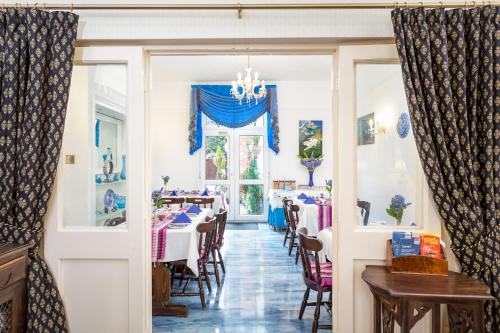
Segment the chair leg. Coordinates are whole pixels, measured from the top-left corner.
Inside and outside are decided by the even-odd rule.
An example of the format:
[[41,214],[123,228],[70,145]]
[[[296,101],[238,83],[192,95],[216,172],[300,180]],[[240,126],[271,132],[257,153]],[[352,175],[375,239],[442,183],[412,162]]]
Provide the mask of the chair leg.
[[213,292],[212,291],[211,285],[209,277],[207,268],[205,263],[203,263],[203,271],[205,278],[205,282],[206,282],[209,293]]
[[316,333],[318,329],[320,313],[321,306],[322,300],[322,296],[323,292],[321,291],[322,290],[318,291],[316,304],[315,308],[314,317],[312,328],[312,333]]
[[219,275],[218,264],[215,249],[213,249],[212,252],[213,261],[215,277],[216,277],[216,283],[218,288],[220,288],[221,284],[220,281],[220,277]]
[[306,307],[307,303],[309,297],[310,289],[308,286],[304,294],[300,310],[299,315],[299,320],[302,320],[303,315]]
[[289,236],[288,236],[290,231],[289,227],[287,227],[284,240],[283,245],[285,248],[286,246],[286,242]]
[[292,252],[294,243],[295,241],[295,232],[292,230],[291,232],[289,244],[289,248],[288,255],[290,256]]
[[297,246],[295,257],[295,265],[299,264],[298,263],[298,260],[300,255],[299,246]]
[[203,311],[205,308],[205,297],[203,285],[201,274],[202,273],[199,273],[198,278],[198,283],[200,298],[201,304]]
[[223,259],[219,248],[217,248],[218,258],[219,256],[219,262],[221,265],[222,272],[225,274],[226,270],[225,272],[225,267]]

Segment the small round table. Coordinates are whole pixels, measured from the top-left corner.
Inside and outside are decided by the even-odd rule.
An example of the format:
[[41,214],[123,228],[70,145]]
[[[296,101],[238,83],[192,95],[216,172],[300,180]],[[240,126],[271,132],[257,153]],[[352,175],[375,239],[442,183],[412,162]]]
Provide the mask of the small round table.
[[486,301],[495,299],[491,295],[488,287],[480,281],[471,278],[454,272],[448,272],[448,276],[395,273],[390,273],[385,266],[367,266],[362,274],[362,278],[368,285],[374,297],[374,332],[394,332],[394,322],[398,323],[401,328],[401,333],[408,333],[414,326],[428,311],[432,311],[432,333],[440,332],[440,304],[447,304],[450,328],[450,332],[465,332],[464,324],[468,322],[473,331],[480,333],[485,331],[484,322],[484,305]]

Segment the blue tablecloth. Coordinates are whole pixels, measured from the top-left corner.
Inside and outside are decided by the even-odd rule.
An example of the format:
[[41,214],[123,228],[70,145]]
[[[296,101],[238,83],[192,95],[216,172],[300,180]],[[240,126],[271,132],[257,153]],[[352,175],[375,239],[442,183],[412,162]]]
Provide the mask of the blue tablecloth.
[[273,210],[269,204],[268,215],[268,223],[272,226],[276,228],[284,228],[287,226],[285,220],[284,209],[282,208],[276,208]]

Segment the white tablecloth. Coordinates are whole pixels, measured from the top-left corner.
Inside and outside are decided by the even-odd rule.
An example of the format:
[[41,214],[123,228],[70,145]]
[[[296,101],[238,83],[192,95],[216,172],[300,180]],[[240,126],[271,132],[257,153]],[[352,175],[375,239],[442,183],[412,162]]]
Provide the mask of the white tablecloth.
[[319,258],[321,262],[326,262],[326,258],[327,259],[332,262],[333,262],[333,231],[331,227],[322,230],[318,233],[317,238],[322,241],[323,245],[323,249],[319,254]]
[[316,197],[322,194],[327,198],[327,192],[323,190],[305,189],[301,189],[290,191],[292,190],[285,190],[271,189],[268,194],[268,198],[271,209],[282,208],[283,206],[283,198],[286,197],[290,199],[296,198],[298,196],[302,193],[308,196]]
[[318,215],[319,213],[317,204],[306,204],[301,200],[294,198],[294,204],[298,205],[300,209],[299,212],[299,224],[297,225],[297,229],[303,228],[307,228],[309,236],[318,236]]
[[182,229],[168,229],[166,233],[165,248],[165,255],[161,262],[168,262],[187,259],[187,266],[191,269],[194,274],[198,275],[198,269],[197,260],[199,256],[198,253],[198,234],[196,230],[197,225],[205,220],[205,217],[213,214],[212,210],[208,208],[201,208],[202,212],[195,217],[192,217],[192,224]]
[[[213,212],[214,212],[218,213],[221,208],[226,209],[227,209],[228,205],[227,206],[227,201],[223,195],[213,195],[207,196],[187,195],[182,194],[175,197],[192,198],[214,198],[213,209],[212,207]],[[189,204],[184,203],[182,207],[187,208],[191,205]],[[169,196],[165,196],[165,198],[173,198]]]

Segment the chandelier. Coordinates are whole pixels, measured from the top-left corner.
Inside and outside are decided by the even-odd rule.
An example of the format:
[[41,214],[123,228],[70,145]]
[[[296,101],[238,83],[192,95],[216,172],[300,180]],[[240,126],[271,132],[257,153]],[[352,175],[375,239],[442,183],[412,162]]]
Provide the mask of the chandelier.
[[241,104],[243,99],[245,98],[248,104],[254,98],[256,105],[258,102],[258,100],[266,96],[267,92],[264,80],[259,80],[259,73],[254,71],[254,76],[252,80],[252,69],[250,66],[250,60],[248,55],[247,57],[247,62],[246,75],[244,79],[242,77],[242,73],[237,74],[238,79],[236,81],[232,81],[232,87],[230,92],[233,97],[238,100]]

